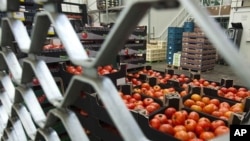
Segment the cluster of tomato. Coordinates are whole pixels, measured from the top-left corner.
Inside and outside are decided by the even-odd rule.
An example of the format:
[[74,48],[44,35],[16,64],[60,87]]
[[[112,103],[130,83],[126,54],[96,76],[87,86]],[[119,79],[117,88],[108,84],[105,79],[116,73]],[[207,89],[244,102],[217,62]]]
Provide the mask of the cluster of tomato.
[[78,75],[82,74],[83,72],[83,70],[81,66],[79,66],[67,65],[66,67],[66,71],[71,74]]
[[222,102],[219,100],[215,98],[210,98],[207,96],[202,96],[198,94],[192,94],[190,98],[184,101],[184,105],[192,109],[193,110],[203,112],[225,120],[228,120],[230,117],[232,113],[244,112],[243,111],[243,104],[241,103],[237,103],[231,106],[230,105],[228,102]]
[[41,104],[42,102],[43,104],[46,99],[46,95],[44,94],[42,95],[37,98],[39,103]]
[[159,109],[160,107],[160,105],[156,102],[155,102],[153,98],[145,98],[143,99],[139,93],[133,93],[132,95],[128,94],[125,94],[121,92],[119,92],[120,95],[128,109],[133,110],[145,111],[147,115]]
[[44,45],[43,48],[44,51],[50,50],[54,50],[63,49],[64,48],[62,44],[61,45],[47,44],[48,45]]
[[173,107],[169,107],[165,109],[164,113],[160,113],[155,115],[154,116],[149,122],[151,127],[159,131],[173,136],[178,139],[182,141],[205,141],[211,139],[215,137],[229,132],[229,128],[226,125],[224,121],[220,120],[216,120],[212,121],[209,119],[205,117],[200,117],[200,116],[197,112],[193,111],[189,113],[185,110],[182,110],[178,111],[174,108]]
[[243,87],[236,89],[238,88],[233,87],[225,88],[227,87],[222,87],[218,90],[217,94],[218,92],[218,95],[226,98],[238,101],[241,101],[247,97],[249,97],[250,95],[250,91]]
[[219,85],[218,87],[216,82],[208,82],[210,81],[203,79],[205,78],[201,78],[199,79],[194,79],[189,83],[191,86],[202,87],[206,87],[215,89],[219,89]]
[[104,75],[117,72],[118,70],[112,67],[112,65],[106,65],[104,66],[98,66],[97,70],[99,75]]

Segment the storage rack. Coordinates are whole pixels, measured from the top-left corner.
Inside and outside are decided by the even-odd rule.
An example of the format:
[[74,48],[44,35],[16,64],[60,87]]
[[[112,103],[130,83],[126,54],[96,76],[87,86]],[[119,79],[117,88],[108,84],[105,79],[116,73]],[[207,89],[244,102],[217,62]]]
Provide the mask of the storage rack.
[[[151,1],[137,1],[128,6],[122,13],[120,17],[105,41],[100,51],[95,59],[89,59],[70,23],[65,15],[58,13],[43,12],[36,14],[35,25],[31,40],[22,22],[12,19],[11,17],[2,19],[2,33],[6,36],[2,36],[1,49],[1,56],[0,60],[1,64],[1,88],[6,90],[1,93],[1,117],[0,124],[4,134],[1,140],[18,140],[22,141],[27,140],[27,137],[33,140],[46,139],[46,140],[57,141],[59,138],[55,131],[50,128],[56,120],[60,120],[63,124],[71,139],[76,141],[83,140],[89,140],[83,131],[79,121],[74,112],[66,108],[77,99],[76,93],[79,91],[78,86],[84,82],[92,85],[99,94],[115,124],[118,128],[124,140],[129,141],[135,140],[140,141],[148,140],[143,134],[129,112],[124,105],[115,88],[108,78],[98,78],[94,68],[99,65],[110,64],[116,57],[117,52],[123,47],[127,38],[148,9],[152,7],[157,8],[176,8],[180,4],[175,0],[167,0]],[[60,93],[48,69],[43,60],[36,59],[36,54],[40,53],[47,34],[47,30],[52,22],[55,26],[55,30],[64,44],[70,59],[73,63],[84,67],[87,71],[81,76],[75,76],[71,81],[64,95]],[[242,57],[235,54],[233,59],[231,56],[236,51],[233,45],[225,37],[219,26],[216,26],[215,22],[208,18],[208,14],[204,11],[193,1],[180,1],[193,15],[204,29],[208,36],[220,52],[231,65],[233,69],[238,71],[239,75],[248,86],[250,86],[250,80],[246,76],[250,76],[249,67],[245,65]],[[44,91],[45,91],[49,101],[56,108],[50,111],[47,117],[43,113],[40,106],[35,98],[32,90],[24,85],[31,81],[32,72],[36,75],[39,80]],[[24,59],[24,65],[21,67],[12,51],[7,48],[12,42],[12,34],[18,44],[21,51],[29,54],[28,58]],[[8,0],[8,4],[0,3],[4,8],[0,10],[18,11],[17,1],[13,0]],[[13,75],[13,80],[19,86],[15,88],[6,71],[10,71]],[[213,140],[229,140],[227,135]],[[49,2],[53,2],[53,0],[46,1],[42,0],[36,0],[36,2]],[[31,119],[35,120],[34,124]],[[74,49],[70,48],[74,45]],[[36,129],[35,123],[38,127]],[[67,31],[64,30],[66,27]],[[26,130],[27,136],[25,135]]]

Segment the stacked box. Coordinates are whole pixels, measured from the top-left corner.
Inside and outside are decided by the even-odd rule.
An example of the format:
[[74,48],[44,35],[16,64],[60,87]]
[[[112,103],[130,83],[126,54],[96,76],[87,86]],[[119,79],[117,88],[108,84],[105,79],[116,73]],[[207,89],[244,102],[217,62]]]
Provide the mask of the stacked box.
[[214,68],[216,61],[216,50],[206,37],[204,33],[200,28],[196,27],[194,29],[195,32],[183,32],[182,45],[181,61],[180,66],[185,69],[200,71],[204,71],[209,70]]
[[193,32],[194,31],[195,23],[192,21],[188,22],[184,22],[183,28],[183,32]]
[[182,38],[183,28],[181,27],[169,27],[168,30],[167,49],[166,60],[167,64],[168,64],[172,65],[173,61],[173,57],[174,53],[181,51],[182,47]]
[[166,41],[158,40],[150,40],[148,44],[147,43],[146,54],[146,61],[162,61],[166,59]]
[[181,52],[176,52],[178,53],[174,53],[173,58],[173,64],[171,65],[178,67],[180,66],[181,58]]

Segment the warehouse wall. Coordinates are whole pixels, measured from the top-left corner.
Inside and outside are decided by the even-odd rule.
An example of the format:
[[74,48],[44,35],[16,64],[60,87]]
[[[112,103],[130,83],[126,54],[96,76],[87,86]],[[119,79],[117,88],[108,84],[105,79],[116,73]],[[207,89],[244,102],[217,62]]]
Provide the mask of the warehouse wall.
[[232,22],[241,22],[243,26],[243,32],[241,42],[240,49],[240,53],[246,58],[245,60],[249,62],[250,65],[250,23],[250,7],[241,7],[243,8],[232,9],[230,15],[229,27],[230,27]]

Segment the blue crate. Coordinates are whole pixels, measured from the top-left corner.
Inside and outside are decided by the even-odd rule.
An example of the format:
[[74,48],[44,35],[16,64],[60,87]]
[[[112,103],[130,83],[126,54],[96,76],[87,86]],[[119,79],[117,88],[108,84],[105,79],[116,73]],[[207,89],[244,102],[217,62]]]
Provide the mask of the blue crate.
[[194,28],[195,25],[194,22],[184,22],[184,26],[182,27],[187,28]]
[[194,28],[190,28],[186,27],[188,28],[184,28],[184,32],[194,32]]
[[168,33],[168,38],[172,38],[181,39],[182,37],[183,32],[181,33]]
[[172,65],[173,61],[173,59],[168,59],[167,57],[166,62],[167,64]]
[[180,38],[181,39],[173,38],[168,38],[167,43],[172,45],[175,44],[181,44],[182,43],[182,39]]
[[182,33],[183,31],[183,27],[168,27],[168,33]]

